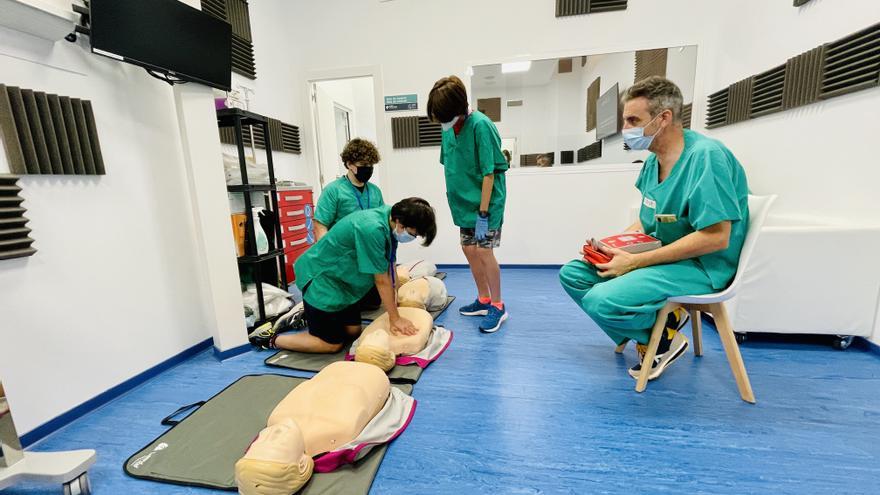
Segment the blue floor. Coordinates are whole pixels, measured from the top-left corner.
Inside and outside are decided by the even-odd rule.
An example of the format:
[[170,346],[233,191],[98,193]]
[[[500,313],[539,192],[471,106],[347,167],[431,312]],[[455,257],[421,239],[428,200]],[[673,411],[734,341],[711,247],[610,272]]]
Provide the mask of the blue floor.
[[[633,393],[634,382],[625,371],[637,360],[633,346],[622,356],[614,354],[612,343],[572,304],[557,282],[555,269],[505,269],[503,285],[511,317],[498,334],[480,335],[475,320],[458,315],[456,309],[474,295],[468,270],[452,269],[446,282],[458,301],[439,321],[456,333],[448,352],[427,370],[415,388],[418,407],[412,426],[392,444],[370,493],[528,494],[551,493],[868,494],[880,491],[880,356],[860,348],[837,352],[826,345],[777,342],[748,342],[741,348],[759,404],[754,406],[741,402],[717,336],[708,325],[704,328],[704,358],[695,358],[690,352],[642,394]],[[99,460],[91,472],[94,494],[207,494],[213,491],[129,479],[122,471],[122,461],[164,431],[158,421],[179,406],[210,397],[244,374],[280,372],[263,366],[267,352],[251,352],[219,364],[208,351],[184,363],[38,443],[34,450],[96,448]],[[8,489],[3,495],[59,492],[42,489]]]

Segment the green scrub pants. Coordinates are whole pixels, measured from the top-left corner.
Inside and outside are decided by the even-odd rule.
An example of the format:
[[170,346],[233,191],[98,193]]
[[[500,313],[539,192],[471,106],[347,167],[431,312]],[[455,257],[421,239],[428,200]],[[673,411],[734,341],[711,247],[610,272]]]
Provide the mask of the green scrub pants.
[[630,339],[642,344],[648,343],[657,313],[665,304],[668,297],[707,294],[715,292],[709,278],[694,260],[686,260],[671,264],[657,265],[638,269],[616,278],[605,279],[599,276],[595,267],[580,260],[573,260],[561,268],[559,275],[561,284],[574,301],[595,321],[606,334],[618,345]]

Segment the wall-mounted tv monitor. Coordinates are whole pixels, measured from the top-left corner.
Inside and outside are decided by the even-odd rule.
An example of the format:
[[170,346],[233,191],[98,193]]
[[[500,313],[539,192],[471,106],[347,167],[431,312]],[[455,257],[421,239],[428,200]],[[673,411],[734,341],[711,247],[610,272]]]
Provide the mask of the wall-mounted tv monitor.
[[91,30],[90,39],[93,52],[140,66],[176,79],[200,83],[223,90],[231,90],[232,33],[230,24],[176,0],[91,0],[90,5]]
[[619,89],[618,84],[614,84],[610,89],[600,96],[597,102],[597,116],[596,139],[600,140],[618,133],[620,128],[619,117]]

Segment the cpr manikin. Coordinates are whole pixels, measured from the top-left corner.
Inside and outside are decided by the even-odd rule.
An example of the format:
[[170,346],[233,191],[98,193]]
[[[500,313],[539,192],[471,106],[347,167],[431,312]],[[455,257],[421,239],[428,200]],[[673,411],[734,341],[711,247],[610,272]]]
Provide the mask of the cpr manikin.
[[398,290],[398,305],[402,307],[410,307],[424,309],[431,311],[441,310],[446,304],[448,294],[444,282],[432,276],[412,280],[402,285]]
[[395,390],[392,395],[388,377],[375,366],[358,362],[344,361],[329,365],[311,379],[297,386],[278,404],[269,417],[266,427],[235,466],[235,475],[240,494],[248,495],[288,495],[297,491],[310,479],[313,471],[323,472],[316,466],[315,457],[331,454],[345,448],[365,433],[365,429],[381,411],[386,414],[394,399],[407,398],[412,408],[412,399]]
[[395,366],[397,355],[412,355],[424,350],[433,326],[433,318],[428,312],[422,309],[409,307],[398,307],[400,316],[411,321],[418,331],[412,336],[392,334],[389,330],[390,326],[389,314],[385,313],[371,323],[363,330],[354,354],[355,361],[372,364],[386,372]]
[[410,281],[413,280],[430,276],[432,277],[436,275],[437,271],[436,265],[423,260],[411,261],[413,262],[399,264],[396,268],[397,282],[397,287],[400,287]]

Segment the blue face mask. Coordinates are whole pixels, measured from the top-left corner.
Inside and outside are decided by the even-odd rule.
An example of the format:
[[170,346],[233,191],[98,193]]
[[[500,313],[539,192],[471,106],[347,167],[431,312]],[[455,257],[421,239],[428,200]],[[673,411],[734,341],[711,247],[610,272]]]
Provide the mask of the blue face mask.
[[411,234],[405,229],[401,232],[400,232],[395,229],[393,233],[395,237],[399,243],[407,243],[411,242],[417,238]]
[[622,133],[625,144],[632,150],[648,150],[650,147],[654,139],[662,130],[662,128],[653,135],[648,137],[644,135],[645,128],[657,119],[660,114],[654,117],[645,127],[635,127],[623,130]]

